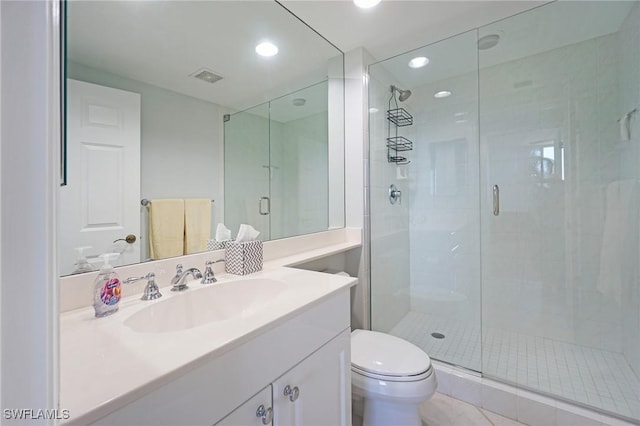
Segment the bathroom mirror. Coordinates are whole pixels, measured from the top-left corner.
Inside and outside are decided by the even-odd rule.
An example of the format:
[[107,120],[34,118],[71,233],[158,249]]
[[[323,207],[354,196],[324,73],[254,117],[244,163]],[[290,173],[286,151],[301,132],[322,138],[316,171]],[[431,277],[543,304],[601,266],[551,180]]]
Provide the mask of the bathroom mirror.
[[[111,264],[118,266],[154,259],[149,250],[149,209],[156,199],[210,199],[209,220],[199,217],[210,225],[209,237],[214,238],[216,223],[225,222],[235,236],[239,223],[248,223],[261,232],[260,239],[267,240],[344,227],[344,97],[342,53],[275,1],[168,1],[164,2],[100,1],[66,2],[66,69],[67,185],[61,187],[59,265],[62,276],[77,272],[77,260],[85,257],[92,268],[100,267],[99,254],[111,252],[121,253]],[[268,124],[232,144],[228,127],[254,111]],[[236,177],[254,175],[271,185],[271,192],[253,194],[254,188]],[[278,47],[276,56],[258,56],[256,46],[266,40]],[[244,142],[251,155],[226,157],[225,149],[233,155]],[[269,197],[274,215],[265,223],[267,203],[263,197]],[[266,155],[258,160],[252,157],[258,153]],[[224,183],[228,175],[235,180]]]

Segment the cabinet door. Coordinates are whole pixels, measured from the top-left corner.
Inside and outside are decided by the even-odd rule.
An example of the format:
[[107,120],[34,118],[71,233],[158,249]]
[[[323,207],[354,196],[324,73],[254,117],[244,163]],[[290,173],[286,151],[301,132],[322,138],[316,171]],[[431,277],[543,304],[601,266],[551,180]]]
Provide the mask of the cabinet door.
[[270,385],[263,389],[257,394],[237,408],[224,418],[217,423],[216,426],[250,426],[273,425],[272,386]]
[[349,425],[351,421],[350,343],[350,333],[348,329],[340,334],[286,373],[273,383],[274,419],[274,426],[309,425],[328,426]]

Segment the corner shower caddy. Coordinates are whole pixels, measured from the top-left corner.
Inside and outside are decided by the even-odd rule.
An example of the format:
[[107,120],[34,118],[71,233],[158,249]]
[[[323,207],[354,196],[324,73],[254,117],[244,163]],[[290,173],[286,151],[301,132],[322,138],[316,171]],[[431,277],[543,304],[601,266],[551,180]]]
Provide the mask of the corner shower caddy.
[[[398,128],[408,126],[413,124],[413,116],[403,108],[399,107],[395,94],[396,88],[391,85],[391,90],[392,94],[389,100],[387,113],[388,127],[388,132],[386,141],[387,151],[387,158],[389,163],[395,163],[397,166],[411,163],[407,158],[398,154],[398,152],[411,151],[413,148],[413,142],[406,138],[398,135]],[[394,136],[391,136],[392,132],[392,125],[394,129]],[[394,108],[392,109],[392,100]]]

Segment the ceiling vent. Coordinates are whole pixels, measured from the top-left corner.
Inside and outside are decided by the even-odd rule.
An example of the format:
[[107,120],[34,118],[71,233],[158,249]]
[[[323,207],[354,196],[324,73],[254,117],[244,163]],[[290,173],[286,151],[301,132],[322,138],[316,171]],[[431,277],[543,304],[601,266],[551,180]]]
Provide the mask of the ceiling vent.
[[212,71],[205,68],[202,68],[190,75],[205,82],[213,84],[222,79],[222,77],[216,74]]

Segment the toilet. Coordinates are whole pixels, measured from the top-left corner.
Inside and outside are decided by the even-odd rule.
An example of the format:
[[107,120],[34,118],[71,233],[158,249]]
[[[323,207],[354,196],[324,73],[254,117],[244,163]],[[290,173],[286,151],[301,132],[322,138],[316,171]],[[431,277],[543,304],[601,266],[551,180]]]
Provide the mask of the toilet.
[[435,392],[437,385],[436,375],[429,356],[418,347],[402,339],[383,333],[365,330],[353,330],[351,336],[351,366],[352,392],[355,407],[357,399],[362,398],[364,403],[363,414],[363,426],[420,426],[421,422],[418,409],[419,404],[430,398]]

